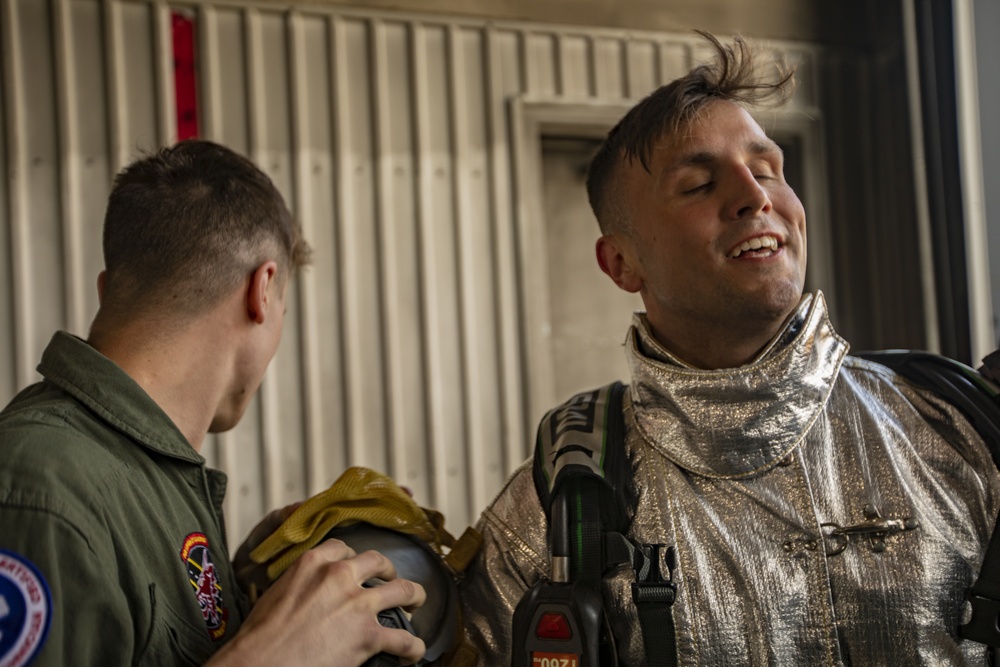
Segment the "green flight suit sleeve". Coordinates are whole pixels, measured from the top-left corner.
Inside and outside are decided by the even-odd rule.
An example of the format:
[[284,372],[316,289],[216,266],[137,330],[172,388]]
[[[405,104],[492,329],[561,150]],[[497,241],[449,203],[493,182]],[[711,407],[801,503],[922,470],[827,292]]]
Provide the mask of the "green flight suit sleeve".
[[101,548],[101,536],[84,534],[81,529],[55,513],[41,508],[0,504],[0,549],[34,566],[50,595],[49,627],[31,667],[63,667],[69,665],[84,667],[112,667],[132,664],[137,643],[144,643],[145,638],[136,636],[132,611],[118,581],[117,568],[110,550]]

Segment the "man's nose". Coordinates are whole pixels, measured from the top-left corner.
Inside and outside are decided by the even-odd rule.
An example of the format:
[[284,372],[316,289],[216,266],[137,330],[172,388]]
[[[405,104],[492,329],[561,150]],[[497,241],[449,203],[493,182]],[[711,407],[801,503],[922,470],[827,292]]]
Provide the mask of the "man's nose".
[[761,213],[768,213],[772,207],[772,203],[768,194],[754,174],[744,165],[740,165],[731,176],[732,180],[730,198],[727,204],[727,217],[737,220],[755,216]]

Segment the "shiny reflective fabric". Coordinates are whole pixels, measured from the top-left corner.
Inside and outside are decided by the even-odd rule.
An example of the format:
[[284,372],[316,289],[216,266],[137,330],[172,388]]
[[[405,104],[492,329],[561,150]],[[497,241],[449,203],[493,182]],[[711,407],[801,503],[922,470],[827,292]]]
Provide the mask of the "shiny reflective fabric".
[[[656,343],[639,313],[626,343],[633,377],[625,406],[627,451],[638,492],[630,535],[635,541],[676,545],[678,598],[673,608],[680,665],[914,665],[985,664],[985,647],[955,638],[965,610],[963,596],[976,575],[1000,505],[1000,478],[985,446],[957,410],[880,366],[847,356],[847,345],[831,328],[821,294],[807,296],[783,333],[754,362],[738,369],[706,371],[689,368]],[[521,468],[479,522],[487,542],[462,587],[469,633],[488,665],[509,665],[511,615],[523,592],[547,570],[545,523],[527,465]],[[631,572],[620,571],[606,583],[605,596],[624,665],[642,665],[643,650],[630,593]]]

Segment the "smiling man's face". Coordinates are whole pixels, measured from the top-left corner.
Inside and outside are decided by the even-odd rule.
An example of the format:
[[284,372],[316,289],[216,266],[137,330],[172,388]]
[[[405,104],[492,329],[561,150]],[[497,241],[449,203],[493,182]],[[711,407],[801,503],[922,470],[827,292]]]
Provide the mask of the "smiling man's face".
[[710,102],[670,140],[654,148],[649,173],[636,162],[622,164],[618,177],[619,190],[629,215],[628,231],[622,234],[623,255],[636,280],[631,286],[642,295],[654,332],[676,333],[687,337],[712,334],[715,327],[773,333],[797,306],[804,286],[806,259],[805,213],[798,197],[784,179],[782,152],[744,108],[725,100]]

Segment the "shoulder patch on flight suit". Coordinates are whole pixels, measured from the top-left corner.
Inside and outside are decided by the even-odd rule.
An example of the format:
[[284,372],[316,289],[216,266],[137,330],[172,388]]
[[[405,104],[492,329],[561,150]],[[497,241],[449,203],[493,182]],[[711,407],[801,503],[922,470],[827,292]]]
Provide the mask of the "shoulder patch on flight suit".
[[21,667],[30,663],[45,642],[51,621],[51,594],[45,579],[37,568],[23,556],[0,549],[0,665],[7,667]]
[[201,533],[192,533],[185,538],[180,554],[181,558],[184,563],[204,620],[212,640],[221,639],[225,634],[228,617],[228,610],[224,605],[222,588],[210,552],[207,537]]

